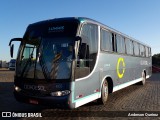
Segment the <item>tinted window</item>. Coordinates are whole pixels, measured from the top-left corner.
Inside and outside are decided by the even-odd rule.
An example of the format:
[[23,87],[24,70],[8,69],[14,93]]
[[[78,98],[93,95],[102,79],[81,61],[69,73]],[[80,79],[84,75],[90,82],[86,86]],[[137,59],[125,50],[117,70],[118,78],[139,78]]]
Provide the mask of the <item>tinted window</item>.
[[144,46],[140,44],[140,56],[144,57],[145,55],[145,50]]
[[[75,72],[75,78],[78,79],[76,78],[81,78],[86,76],[90,74],[90,71],[91,73],[95,65],[97,56],[98,48],[98,26],[94,24],[84,24],[82,27],[81,35],[82,39],[82,42],[80,46],[80,52],[78,53],[82,53],[78,56],[79,60],[78,62],[77,60],[77,66]],[[81,54],[83,54],[83,58],[82,59]]]
[[82,42],[87,43],[85,44],[89,45],[89,48],[90,54],[95,53],[97,53],[98,49],[98,26],[93,24],[85,24],[82,29],[81,35],[83,40]]
[[135,56],[139,56],[139,44],[137,42],[133,42],[134,46],[134,52]]
[[112,41],[112,33],[110,33],[110,32],[105,30],[101,30],[101,49],[105,51],[112,51],[113,50],[112,46],[113,48]]
[[146,51],[145,49],[146,53],[146,57],[149,57],[149,51],[148,47],[145,47]]
[[149,48],[149,57],[151,57],[151,48]]
[[125,48],[124,37],[120,36],[121,35],[116,35],[117,45],[117,52],[120,53],[125,53]]
[[133,55],[133,42],[129,39],[128,38],[125,40],[126,46],[126,50],[127,54],[132,55]]

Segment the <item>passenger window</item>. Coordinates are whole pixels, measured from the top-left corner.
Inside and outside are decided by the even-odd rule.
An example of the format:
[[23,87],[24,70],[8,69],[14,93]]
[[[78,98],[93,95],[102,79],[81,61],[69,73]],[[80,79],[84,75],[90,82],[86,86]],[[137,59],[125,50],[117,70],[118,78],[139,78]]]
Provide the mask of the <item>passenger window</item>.
[[85,44],[89,45],[89,48],[90,54],[95,53],[97,53],[98,49],[98,26],[93,24],[85,24],[84,26],[83,24],[82,33],[81,31],[81,36],[83,40],[82,42],[87,43]]
[[140,44],[140,56],[145,57],[145,51],[144,46]]
[[126,38],[125,42],[126,44],[126,50],[127,54],[132,55],[133,55],[133,43],[130,39]]
[[137,42],[133,42],[134,46],[134,52],[135,56],[139,56],[139,44]]
[[151,57],[151,48],[149,48],[149,57]]
[[[81,36],[82,40],[79,48],[79,52],[80,54],[78,56],[78,60],[76,64],[77,64],[76,70],[75,73],[75,79],[84,77],[90,74],[92,71],[95,65],[97,57],[98,47],[98,26],[94,24],[84,24],[82,27]],[[84,57],[81,57],[82,56]]]
[[149,52],[148,47],[145,47],[146,51],[145,49],[146,53],[146,57],[149,57]]
[[101,32],[101,49],[105,51],[113,51],[112,38],[112,33],[111,33],[108,31],[102,29]]
[[121,35],[116,35],[117,47],[117,52],[120,53],[125,53],[125,46],[124,37],[120,36]]

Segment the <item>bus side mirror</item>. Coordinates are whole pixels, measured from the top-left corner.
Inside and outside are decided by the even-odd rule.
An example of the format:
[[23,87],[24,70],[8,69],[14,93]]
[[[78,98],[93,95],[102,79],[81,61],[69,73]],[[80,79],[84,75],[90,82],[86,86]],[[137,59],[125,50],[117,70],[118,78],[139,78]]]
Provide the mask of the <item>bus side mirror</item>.
[[10,47],[10,56],[13,58],[14,44],[13,43]]
[[14,45],[14,44],[11,43],[14,41],[22,41],[22,38],[15,38],[11,39],[9,43],[10,49],[10,56],[13,58]]
[[81,44],[82,38],[80,36],[76,36],[75,41],[80,41]]

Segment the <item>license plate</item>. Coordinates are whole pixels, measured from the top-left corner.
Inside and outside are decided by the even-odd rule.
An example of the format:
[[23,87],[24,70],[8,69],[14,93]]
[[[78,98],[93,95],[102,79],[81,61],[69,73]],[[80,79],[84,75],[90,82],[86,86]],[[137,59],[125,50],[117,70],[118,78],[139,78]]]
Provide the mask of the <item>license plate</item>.
[[38,104],[38,101],[36,100],[31,99],[30,98],[29,103],[34,104]]

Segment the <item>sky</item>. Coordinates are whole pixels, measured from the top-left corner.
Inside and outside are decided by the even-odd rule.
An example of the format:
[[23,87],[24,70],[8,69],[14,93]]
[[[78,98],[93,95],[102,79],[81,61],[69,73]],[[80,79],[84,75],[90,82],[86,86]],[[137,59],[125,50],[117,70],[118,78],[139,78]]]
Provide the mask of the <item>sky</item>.
[[[142,42],[147,44],[152,47],[152,55],[155,54],[160,53],[160,0],[1,0],[0,3],[0,60],[7,61],[11,60],[10,53],[10,49],[8,45],[10,39],[19,37],[22,38],[26,29],[29,24],[44,20],[65,17],[86,17],[91,18],[100,22],[115,29],[132,37]],[[15,46],[14,53],[14,58],[16,58],[19,44],[14,42]]]

